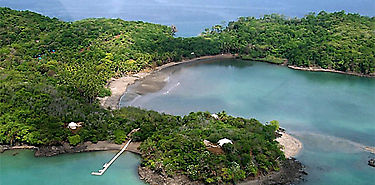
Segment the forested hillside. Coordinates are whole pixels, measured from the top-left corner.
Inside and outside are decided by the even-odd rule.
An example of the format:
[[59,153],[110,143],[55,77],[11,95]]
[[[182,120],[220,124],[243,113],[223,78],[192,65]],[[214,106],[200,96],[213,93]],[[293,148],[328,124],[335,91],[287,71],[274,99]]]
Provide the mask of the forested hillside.
[[141,22],[131,22],[118,19],[88,19],[72,22],[64,22],[54,18],[53,19],[28,11],[17,11],[6,8],[0,8],[0,36],[1,40],[0,51],[0,143],[5,144],[23,143],[36,144],[52,144],[67,140],[69,133],[61,126],[71,121],[83,121],[87,123],[82,139],[95,141],[113,137],[113,132],[105,132],[112,119],[109,112],[100,108],[96,102],[96,97],[111,94],[104,86],[110,78],[173,61],[205,55],[209,55],[228,52],[239,53],[246,58],[254,58],[279,62],[288,59],[289,64],[301,66],[317,66],[344,71],[351,71],[364,74],[373,73],[375,64],[375,43],[374,36],[375,18],[364,17],[356,14],[345,14],[345,12],[310,14],[301,19],[289,19],[276,15],[266,16],[260,19],[240,17],[238,21],[229,23],[228,27],[215,26],[198,37],[186,38],[174,38],[172,29],[167,26]]
[[208,29],[202,34],[209,38],[216,38],[220,40],[223,51],[241,54],[245,59],[253,59],[264,60],[276,63],[282,63],[287,59],[289,65],[303,66],[308,67],[318,67],[347,72],[354,72],[360,74],[373,74],[375,71],[375,17],[370,18],[356,14],[346,14],[345,12],[327,13],[323,11],[318,14],[311,13],[302,18],[287,18],[278,14],[267,15],[259,19],[252,17],[241,17],[237,21],[229,23],[227,27],[215,26],[211,29]]
[[174,38],[170,27],[154,24],[139,22],[130,22],[117,19],[89,19],[73,22],[63,22],[55,18],[53,19],[28,11],[17,11],[6,8],[0,8],[0,36],[1,40],[0,57],[0,143],[7,143],[52,144],[66,140],[68,132],[62,128],[64,123],[81,120],[87,123],[86,127],[95,138],[82,137],[83,140],[101,140],[106,139],[111,135],[107,132],[96,134],[97,130],[106,130],[102,124],[108,125],[111,119],[106,117],[109,113],[98,106],[95,102],[96,97],[111,94],[104,86],[111,77],[120,76],[130,72],[136,72],[147,67],[151,67],[172,61],[178,61],[183,58],[191,58],[202,55],[216,54],[220,51],[217,45],[212,41],[203,37],[191,38]]
[[[342,12],[311,14],[301,19],[289,19],[276,15],[272,15],[259,19],[248,17],[231,23],[226,27],[216,26],[205,31],[201,36],[189,38],[174,38],[172,29],[167,26],[141,22],[131,22],[118,19],[88,19],[72,22],[65,22],[28,11],[17,11],[0,7],[0,144],[61,145],[64,141],[74,145],[84,141],[114,140],[117,144],[124,142],[128,132],[135,128],[142,128],[132,138],[138,141],[144,141],[141,147],[144,160],[142,164],[153,169],[162,168],[168,174],[182,173],[194,180],[200,180],[209,183],[235,182],[250,176],[256,176],[279,168],[279,160],[283,158],[278,143],[274,141],[277,124],[264,125],[253,119],[235,118],[220,112],[218,119],[214,119],[209,113],[192,113],[184,117],[162,114],[130,107],[114,111],[104,109],[97,104],[96,97],[109,95],[110,91],[104,88],[110,78],[121,76],[144,69],[187,58],[224,53],[238,53],[245,58],[268,60],[278,63],[288,59],[288,64],[302,66],[315,66],[365,74],[375,73],[375,42],[374,37],[375,19]],[[225,155],[214,155],[205,150],[202,140],[207,139],[213,142],[225,137],[231,138],[235,143],[224,147]],[[83,122],[83,127],[76,133],[71,132],[65,125],[71,121]]]
[[172,61],[179,61],[183,58],[191,58],[203,55],[216,54],[220,52],[219,47],[209,39],[205,39],[201,37],[193,38],[174,38],[170,27],[148,23],[123,21],[119,19],[89,19],[73,22],[64,22],[27,11],[20,12],[1,7],[1,20],[0,27],[1,49],[0,53],[1,67],[8,70],[27,71],[54,80],[56,85],[63,85],[70,93],[74,93],[87,99],[92,100],[103,91],[104,84],[110,77],[123,75],[129,72],[136,72],[147,67],[157,66]]

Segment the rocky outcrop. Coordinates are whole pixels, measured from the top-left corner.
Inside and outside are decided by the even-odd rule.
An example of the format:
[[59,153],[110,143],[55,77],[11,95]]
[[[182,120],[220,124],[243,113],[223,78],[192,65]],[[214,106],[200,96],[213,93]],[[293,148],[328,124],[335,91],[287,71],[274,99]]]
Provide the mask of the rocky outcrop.
[[152,170],[146,167],[143,167],[139,166],[138,169],[138,173],[140,177],[140,179],[146,182],[151,185],[176,185],[180,184],[189,185],[203,185],[203,183],[196,181],[191,181],[187,176],[183,175],[181,175],[169,176],[160,169],[161,170]]
[[35,156],[40,157],[46,156],[46,157],[67,153],[77,153],[81,152],[100,151],[113,150],[117,150],[121,149],[122,145],[118,144],[111,143],[107,141],[100,141],[96,143],[88,142],[87,142],[76,145],[78,146],[73,146],[68,143],[64,142],[62,145],[58,146],[42,146],[36,149]]
[[6,150],[10,150],[21,149],[37,149],[38,147],[26,145],[18,145],[14,146],[4,145],[0,145],[0,153],[2,153]]
[[[74,153],[87,152],[96,151],[119,150],[121,149],[123,145],[119,144],[112,143],[108,141],[100,141],[96,143],[88,142],[81,143],[76,146],[73,146],[66,142],[62,143],[61,145],[51,146],[42,146],[38,147],[34,146],[22,145],[18,146],[0,145],[0,153],[4,152],[5,150],[26,149],[33,149],[35,150],[35,154],[33,154],[37,157],[46,157],[53,156],[61,154],[70,153]],[[138,154],[140,154],[139,147],[141,143],[142,142],[131,142],[126,150],[127,151],[132,152]]]
[[[253,177],[241,182],[237,183],[243,185],[276,185],[291,184],[295,184],[303,180],[304,176],[308,174],[305,172],[304,167],[301,162],[293,158],[291,158],[281,162],[280,171],[276,172],[272,172],[266,175],[255,178]],[[138,169],[138,174],[139,172],[140,179],[152,185],[160,185],[158,184],[171,185],[181,184],[190,185],[199,185],[204,183],[197,181],[191,181],[187,176],[183,175],[168,176],[162,169],[156,170],[152,170],[146,167],[141,167],[141,165]]]
[[305,170],[305,167],[302,165],[303,164],[294,158],[290,158],[282,162],[281,163],[280,171],[276,172],[272,172],[264,176],[259,177],[255,179],[250,179],[241,183],[238,184],[242,185],[273,185],[296,184],[302,181],[304,181],[304,176],[308,174]]
[[35,156],[40,157],[47,156],[45,157],[53,156],[66,153],[73,153],[82,152],[86,151],[87,145],[83,144],[80,144],[76,146],[72,146],[68,144],[70,143],[63,143],[63,145],[59,146],[42,146],[37,149],[35,153]]
[[374,167],[375,167],[375,159],[371,159],[368,161],[368,165]]

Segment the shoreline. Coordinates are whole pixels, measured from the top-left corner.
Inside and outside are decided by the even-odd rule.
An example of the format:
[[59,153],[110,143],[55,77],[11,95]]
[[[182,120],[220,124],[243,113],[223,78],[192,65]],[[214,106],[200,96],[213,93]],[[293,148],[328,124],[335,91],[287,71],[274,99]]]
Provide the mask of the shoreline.
[[[4,145],[0,145],[0,154],[6,151],[7,150],[23,150],[21,149],[34,150],[34,155],[36,157],[48,157],[55,156],[63,154],[70,154],[87,152],[104,151],[116,151],[120,150],[123,146],[123,144],[117,144],[107,141],[98,141],[97,143],[93,143],[89,141],[83,143],[81,143],[75,146],[71,146],[66,142],[61,145],[57,146],[39,146],[41,147],[27,145],[15,146]],[[138,148],[141,143],[139,142],[132,142],[125,151],[131,152],[140,155],[141,153],[138,149]]]
[[[238,182],[243,185],[250,184],[248,185],[257,184],[271,184],[276,182],[280,184],[287,184],[300,182],[307,173],[304,170],[303,164],[294,158],[292,157],[300,152],[302,148],[302,144],[297,144],[301,142],[292,136],[284,132],[280,132],[281,137],[283,142],[279,144],[283,145],[285,152],[289,151],[293,156],[289,155],[288,154],[287,160],[281,162],[280,172],[270,172],[269,174],[257,177],[251,177],[244,181]],[[69,154],[85,152],[102,151],[120,150],[123,145],[121,144],[115,144],[108,141],[99,141],[98,143],[86,142],[80,144],[76,146],[71,146],[67,143],[65,143],[61,146],[42,146],[40,147],[24,145],[20,146],[12,146],[0,145],[0,154],[6,150],[31,149],[35,151],[34,156],[37,157],[47,157],[65,154]],[[193,184],[197,185],[203,183],[199,181],[191,181],[186,175],[181,175],[169,176],[165,174],[158,173],[142,166],[138,166],[138,173],[140,180],[141,180],[150,184]],[[141,156],[141,152],[139,150],[140,142],[132,142],[128,147],[127,151],[137,154]]]
[[335,73],[349,75],[357,76],[362,77],[375,78],[375,75],[369,74],[371,75],[367,75],[353,72],[347,72],[341,71],[330,69],[325,69],[318,67],[300,67],[292,65],[288,65],[287,67],[294,70],[308,71],[315,72],[324,72]]
[[[301,142],[298,139],[284,131],[277,132],[281,135],[276,140],[282,145],[286,160],[281,162],[280,167],[280,171],[273,171],[268,174],[255,177],[250,177],[243,181],[237,182],[238,184],[243,185],[275,184],[295,184],[300,182],[304,180],[303,176],[308,175],[303,164],[294,158],[302,150],[303,146]],[[186,175],[179,174],[171,176],[150,169],[146,167],[138,166],[138,172],[140,179],[152,185],[165,184],[181,184],[198,185],[202,185],[205,183],[198,181],[193,181],[189,179]]]
[[204,56],[196,58],[183,60],[178,62],[171,62],[157,67],[152,69],[150,68],[145,69],[135,74],[132,74],[118,78],[111,78],[111,79],[108,83],[107,87],[111,92],[111,96],[104,97],[102,98],[98,98],[102,107],[112,109],[112,110],[119,109],[119,103],[121,98],[126,91],[128,86],[133,84],[137,81],[143,79],[151,74],[152,74],[166,68],[182,64],[187,63],[193,62],[206,59],[225,58],[235,58],[236,56],[237,55],[229,54],[217,54],[219,55],[214,55]]
[[[282,165],[280,172],[272,172],[266,175],[239,182],[241,184],[271,184],[275,183],[288,184],[298,182],[303,179],[303,175],[307,175],[302,164],[294,158],[303,148],[302,143],[296,138],[285,132],[278,132],[282,136],[275,139],[283,146],[283,150],[287,159]],[[112,78],[107,86],[111,91],[113,95],[102,98],[98,98],[102,107],[113,109],[118,109],[120,99],[126,91],[128,86],[134,83],[138,80],[141,80],[150,75],[163,69],[181,64],[207,59],[224,58],[234,58],[237,56],[230,54],[221,54],[219,55],[205,56],[187,60],[183,60],[179,62],[171,62],[152,69],[149,68],[141,71],[135,74],[128,75],[117,79]],[[6,150],[29,149],[35,150],[34,156],[39,157],[47,157],[62,154],[68,154],[84,152],[102,151],[121,150],[122,144],[116,144],[106,141],[100,141],[97,143],[86,142],[76,145],[78,146],[70,146],[68,143],[64,143],[60,146],[42,146],[40,147],[24,145],[20,146],[10,146],[3,148],[7,145],[0,145],[0,154]],[[138,172],[140,179],[151,184],[158,184],[162,183],[167,184],[182,184],[202,184],[199,182],[195,183],[187,178],[179,175],[171,177],[164,176],[144,167],[138,166]],[[289,68],[296,70],[326,72],[345,74],[366,77],[375,77],[375,76],[370,76],[318,68],[306,68],[294,66],[286,66]],[[141,143],[131,143],[126,151],[141,155],[141,152],[137,149]],[[375,148],[371,147],[367,147],[363,149],[371,153],[375,153]],[[260,62],[275,63],[257,60]],[[283,64],[275,64],[279,65]]]
[[[35,157],[48,157],[68,153],[75,153],[86,152],[99,151],[120,150],[124,144],[116,144],[109,141],[98,141],[97,143],[93,143],[89,141],[73,146],[69,145],[69,143],[65,142],[61,145],[57,146],[40,146],[40,147],[28,145],[11,146],[7,145],[0,145],[0,154],[7,150],[11,150],[26,149],[35,150]],[[278,134],[282,135],[276,139],[283,147],[283,149],[286,158],[290,158],[294,157],[299,154],[299,152],[303,149],[303,145],[298,139],[283,131]],[[126,151],[129,151],[136,154],[141,154],[138,148],[142,142],[131,142],[128,147]],[[369,151],[371,147],[367,147]]]
[[[139,72],[134,74],[130,74],[119,78],[111,78],[108,83],[107,87],[111,92],[111,96],[104,97],[102,98],[98,97],[97,99],[99,100],[101,106],[113,110],[119,109],[119,103],[121,98],[126,91],[128,86],[134,84],[136,81],[141,80],[150,75],[163,69],[181,64],[207,59],[224,58],[236,58],[241,59],[241,57],[237,54],[233,54],[227,53],[228,54],[223,54],[204,56],[191,59],[187,59],[177,62],[172,62],[153,68],[148,68],[144,69]],[[285,62],[280,64],[265,60],[253,59],[250,61],[263,62],[275,65],[285,66],[291,69],[296,70],[316,72],[326,72],[357,76],[362,77],[375,78],[375,74],[367,75],[358,73],[350,72],[346,72],[329,69],[325,69],[317,67],[300,67],[292,65],[287,65]],[[249,60],[247,59],[242,59],[243,60]]]
[[[281,162],[279,171],[274,171],[262,176],[254,177],[250,177],[242,181],[237,182],[234,184],[245,185],[255,185],[266,184],[268,185],[297,184],[304,180],[304,176],[308,174],[304,170],[305,168],[303,164],[294,158],[291,158]],[[180,175],[182,174],[172,176],[172,177],[165,174],[161,174],[148,168],[139,166],[138,171],[141,180],[146,182],[151,185],[167,184],[168,185],[180,184],[193,185],[204,185],[204,183],[200,181],[193,181],[189,179],[186,175]]]
[[278,143],[283,146],[283,149],[280,149],[284,152],[285,158],[292,158],[296,156],[300,153],[303,148],[303,146],[302,142],[293,136],[289,134],[284,131],[281,131],[277,133],[281,135],[281,136],[275,139]]
[[364,74],[353,72],[348,72],[340,71],[332,69],[326,69],[319,67],[304,67],[292,65],[288,65],[287,62],[288,60],[286,59],[285,58],[283,63],[278,63],[263,59],[255,58],[247,59],[239,57],[239,59],[246,60],[250,61],[263,62],[267,63],[281,66],[285,66],[291,69],[296,70],[306,71],[315,72],[323,72],[336,73],[340,74],[356,76],[363,77],[371,78],[375,78],[375,73],[369,74]]

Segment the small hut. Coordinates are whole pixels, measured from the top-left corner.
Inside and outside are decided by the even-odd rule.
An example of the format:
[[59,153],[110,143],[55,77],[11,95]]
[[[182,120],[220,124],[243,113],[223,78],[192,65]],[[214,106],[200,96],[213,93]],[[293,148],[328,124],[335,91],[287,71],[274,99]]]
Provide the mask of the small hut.
[[220,139],[218,142],[218,145],[221,147],[225,144],[229,143],[232,144],[234,143],[230,140],[226,138],[222,138],[224,139]]
[[82,126],[82,122],[76,122],[78,123],[74,122],[69,122],[71,123],[68,123],[66,127],[72,131],[74,133],[78,132]]
[[212,117],[216,119],[219,119],[219,116],[216,114],[211,114]]

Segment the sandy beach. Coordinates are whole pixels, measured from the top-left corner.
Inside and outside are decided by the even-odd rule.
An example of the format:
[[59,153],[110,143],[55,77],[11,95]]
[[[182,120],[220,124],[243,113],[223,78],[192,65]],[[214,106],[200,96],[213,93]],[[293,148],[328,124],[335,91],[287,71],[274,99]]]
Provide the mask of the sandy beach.
[[120,108],[119,107],[119,103],[120,99],[125,92],[126,92],[127,86],[132,84],[136,82],[136,81],[144,78],[148,76],[153,73],[169,67],[185,63],[192,62],[193,62],[206,59],[223,58],[235,58],[235,56],[231,54],[219,54],[221,55],[205,56],[196,58],[188,60],[184,60],[179,62],[173,62],[162,65],[153,69],[146,69],[139,72],[139,73],[126,76],[119,78],[112,78],[109,82],[107,86],[107,88],[109,88],[111,92],[111,96],[106,97],[102,98],[98,98],[102,107],[113,109],[111,110]]
[[275,140],[278,141],[283,147],[282,151],[283,149],[286,158],[289,158],[294,157],[302,150],[303,146],[301,142],[299,140],[292,136],[284,132],[280,132],[281,136]]
[[327,72],[343,74],[358,76],[363,77],[375,77],[375,74],[372,74],[368,75],[352,72],[347,72],[341,71],[330,69],[325,69],[318,67],[301,67],[290,65],[289,64],[288,68],[296,70],[308,71],[317,72]]
[[368,146],[364,147],[364,150],[369,152],[373,154],[375,154],[375,147],[371,147]]

